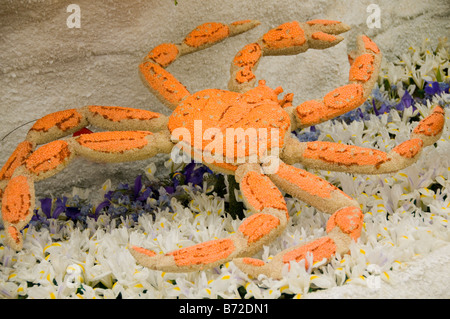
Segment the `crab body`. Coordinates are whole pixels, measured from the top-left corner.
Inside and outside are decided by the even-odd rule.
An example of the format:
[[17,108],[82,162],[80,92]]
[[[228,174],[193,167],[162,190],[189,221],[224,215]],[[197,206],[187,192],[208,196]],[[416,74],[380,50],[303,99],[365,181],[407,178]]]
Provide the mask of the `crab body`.
[[[166,68],[179,57],[208,47],[226,38],[246,31],[259,25],[258,21],[246,20],[228,24],[206,23],[197,27],[180,44],[164,43],[151,50],[139,67],[143,84],[174,112],[168,117],[156,112],[122,107],[93,105],[57,112],[44,116],[36,122],[0,171],[0,193],[2,217],[6,232],[5,244],[17,250],[23,249],[22,230],[31,219],[35,206],[34,183],[58,173],[78,156],[100,162],[116,162],[142,160],[163,152],[168,154],[179,148],[218,172],[233,175],[238,183],[246,206],[253,214],[243,220],[237,231],[227,238],[214,240],[171,252],[158,254],[152,250],[137,246],[130,246],[130,252],[140,264],[155,270],[181,272],[205,269],[232,261],[243,271],[252,275],[264,274],[274,278],[281,278],[283,265],[304,260],[311,253],[314,261],[330,260],[334,254],[348,252],[351,243],[357,240],[361,234],[364,215],[358,203],[339,189],[320,177],[292,165],[297,162],[308,168],[368,174],[382,174],[398,171],[414,163],[424,148],[439,140],[444,124],[444,110],[437,105],[415,128],[410,138],[387,153],[379,150],[323,141],[301,142],[290,136],[291,131],[318,124],[355,109],[367,99],[377,79],[381,61],[381,52],[375,43],[365,36],[358,37],[357,50],[349,54],[350,68],[349,83],[330,92],[321,99],[308,101],[293,107],[293,94],[289,93],[280,99],[281,87],[270,89],[261,79],[256,87],[255,69],[263,56],[299,54],[309,49],[326,49],[339,43],[343,38],[337,35],[350,27],[338,21],[314,20],[303,23],[294,21],[283,24],[269,31],[258,40],[243,47],[235,56],[230,71],[229,91],[218,89],[209,89],[191,94]],[[250,257],[275,238],[286,228],[289,218],[288,210],[281,190],[330,215],[326,228],[327,236],[282,251],[268,263]],[[107,131],[75,136],[70,136],[90,125]],[[266,162],[267,157],[277,160],[274,168]]]
[[281,89],[273,90],[268,87],[261,81],[259,86],[244,93],[240,93],[215,89],[203,90],[192,95],[182,101],[169,118],[168,127],[173,139],[182,143],[185,136],[178,137],[174,135],[179,128],[187,129],[188,142],[184,141],[185,148],[190,149],[192,154],[200,153],[200,159],[218,170],[235,170],[237,165],[246,161],[251,155],[255,155],[255,162],[260,162],[263,156],[271,153],[271,148],[282,148],[285,136],[290,130],[290,116],[283,108],[277,96]]

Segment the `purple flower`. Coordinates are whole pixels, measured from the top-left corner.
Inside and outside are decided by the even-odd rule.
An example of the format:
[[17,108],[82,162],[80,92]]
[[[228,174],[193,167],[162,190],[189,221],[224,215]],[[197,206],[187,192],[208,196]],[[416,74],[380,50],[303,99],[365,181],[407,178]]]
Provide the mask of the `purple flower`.
[[361,109],[362,108],[357,108],[356,111],[357,115],[361,120],[364,119],[364,114]]
[[43,213],[44,213],[47,218],[51,218],[52,198],[42,198],[44,199],[40,199],[41,205],[41,209]]
[[145,202],[149,196],[150,196],[152,192],[151,188],[147,188],[137,199],[138,201]]
[[317,139],[317,134],[313,132],[305,132],[296,136],[300,142],[307,142],[316,141]]
[[440,91],[439,83],[437,82],[426,82],[424,89],[426,94],[431,95],[439,94],[441,90]]
[[190,175],[186,174],[186,178],[185,183],[187,184],[191,183],[194,185],[198,185],[202,184],[203,180],[204,173],[207,171],[201,167],[192,172]]
[[424,86],[425,95],[425,99],[432,99],[434,95],[439,95],[443,93],[449,93],[450,91],[450,86],[448,83],[442,82],[426,82]]
[[102,210],[106,207],[109,207],[110,205],[110,199],[109,201],[108,199],[104,201],[99,204],[95,210],[94,215],[95,220],[97,220],[98,217],[101,211]]
[[439,95],[443,93],[449,93],[450,84],[443,82],[439,82],[433,81],[435,82],[426,82],[424,89],[425,92],[428,96]]
[[58,216],[62,213],[66,211],[66,203],[68,198],[64,196],[63,199],[58,198],[55,203],[55,207],[53,211],[52,217],[54,218],[58,218]]
[[186,166],[184,169],[183,175],[187,177],[187,176],[191,176],[193,174],[196,164],[196,163],[192,161],[192,162],[187,165]]
[[315,141],[317,140],[319,135],[320,135],[320,130],[314,126],[310,126],[309,129],[309,131],[302,131],[301,133],[296,131],[293,131],[293,133],[297,138],[300,142],[304,142]]
[[382,103],[382,104],[378,110],[375,103],[375,99],[373,99],[372,102],[374,112],[376,116],[377,116],[381,115],[385,113],[389,113],[390,109],[390,105],[389,105],[386,103]]
[[73,220],[76,220],[79,216],[81,212],[81,209],[77,207],[67,207],[65,213],[65,215],[69,218]]
[[136,179],[135,179],[133,192],[134,198],[137,198],[142,188],[142,175],[138,175]]
[[68,198],[64,196],[61,200],[61,197],[56,199],[52,214],[52,203],[53,202],[51,198],[46,198],[40,199],[42,212],[44,213],[47,219],[54,218],[54,219],[58,218],[60,214],[65,212],[67,208],[66,205]]
[[[213,174],[213,172],[206,166],[202,164],[198,164],[193,161],[187,165],[182,173],[183,174],[185,178],[184,180],[184,184],[188,184],[191,183],[194,185],[201,185],[203,182],[203,178],[205,173]],[[173,177],[174,181],[175,187],[178,185],[179,181],[176,172]]]
[[171,194],[175,193],[176,187],[172,186],[168,186],[164,187],[165,191],[170,194]]
[[406,108],[413,106],[413,111],[415,108],[414,106],[415,102],[414,100],[407,90],[405,92],[401,99],[400,103],[395,106],[397,110],[402,111]]
[[445,82],[441,82],[439,83],[441,90],[442,88],[443,92],[448,94],[449,92],[450,94],[450,84]]
[[112,191],[108,191],[104,196],[104,198],[109,199],[107,200],[112,200],[112,198],[115,192],[111,190]]

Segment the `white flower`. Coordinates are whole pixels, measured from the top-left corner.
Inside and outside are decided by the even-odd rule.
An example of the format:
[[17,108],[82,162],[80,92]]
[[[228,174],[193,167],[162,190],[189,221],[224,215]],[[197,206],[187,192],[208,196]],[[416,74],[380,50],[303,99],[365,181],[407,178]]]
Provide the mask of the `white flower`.
[[180,170],[185,166],[187,165],[185,164],[190,162],[190,160],[189,155],[188,155],[183,152],[180,156],[176,157],[176,161],[172,160],[172,158],[170,158],[166,161],[164,162],[164,166],[168,169],[170,173],[173,173]]
[[103,184],[100,189],[99,191],[103,194],[102,195],[106,194],[107,192],[111,190],[111,180],[109,179],[107,179]]
[[146,176],[149,180],[153,180],[155,179],[156,167],[155,163],[151,162],[150,164],[145,167],[144,171]]

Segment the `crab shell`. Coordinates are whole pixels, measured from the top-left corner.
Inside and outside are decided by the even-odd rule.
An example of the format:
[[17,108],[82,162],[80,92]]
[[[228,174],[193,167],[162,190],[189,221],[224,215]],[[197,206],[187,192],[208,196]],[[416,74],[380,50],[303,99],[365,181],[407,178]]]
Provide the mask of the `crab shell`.
[[286,136],[290,131],[291,122],[289,114],[282,107],[282,100],[277,99],[278,94],[282,92],[282,88],[272,89],[265,85],[265,81],[260,81],[258,86],[244,93],[240,93],[216,89],[210,89],[199,91],[182,101],[169,118],[168,127],[173,141],[178,142],[177,146],[218,171],[234,171],[238,163],[253,161],[260,164],[268,156],[277,154],[282,147]]

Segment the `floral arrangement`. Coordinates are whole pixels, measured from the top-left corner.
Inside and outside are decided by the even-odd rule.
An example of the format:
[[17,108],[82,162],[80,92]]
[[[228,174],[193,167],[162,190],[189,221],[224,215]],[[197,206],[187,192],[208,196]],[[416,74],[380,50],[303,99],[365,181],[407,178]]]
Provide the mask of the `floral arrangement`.
[[[305,268],[304,262],[293,265],[282,280],[274,280],[263,276],[251,278],[243,273],[231,262],[208,271],[176,274],[153,271],[136,264],[127,247],[131,244],[157,243],[161,253],[211,239],[225,237],[236,230],[241,218],[249,215],[240,202],[240,192],[232,180],[197,163],[177,164],[168,159],[164,164],[164,179],[155,178],[156,165],[151,162],[132,184],[111,185],[109,179],[98,189],[88,191],[101,193],[101,200],[94,202],[76,187],[70,196],[39,198],[37,208],[28,228],[24,230],[25,242],[23,251],[16,252],[5,246],[0,246],[0,297],[9,298],[299,298],[317,290],[346,285],[360,285],[370,287],[370,280],[375,268],[378,279],[389,282],[391,272],[449,242],[448,220],[450,213],[449,179],[450,171],[450,125],[447,114],[447,126],[436,148],[428,148],[416,164],[394,174],[368,176],[334,172],[317,172],[357,200],[365,213],[364,231],[359,241],[352,246],[351,254],[336,257],[327,265],[318,264]],[[294,133],[300,141],[326,140],[375,148],[388,151],[408,138],[414,126],[433,104],[440,104],[448,110],[450,102],[449,85],[450,50],[445,40],[441,40],[434,50],[427,41],[419,48],[411,48],[397,60],[383,65],[378,84],[364,105],[331,121]],[[291,219],[283,235],[259,254],[258,258],[267,261],[280,250],[323,235],[328,216],[299,201],[286,197]]]

